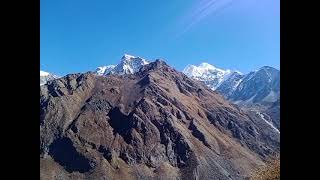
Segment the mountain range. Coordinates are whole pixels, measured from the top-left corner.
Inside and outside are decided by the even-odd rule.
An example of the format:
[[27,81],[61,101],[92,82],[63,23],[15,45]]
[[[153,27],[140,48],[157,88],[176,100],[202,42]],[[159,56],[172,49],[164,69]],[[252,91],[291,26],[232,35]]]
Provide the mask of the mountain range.
[[[121,59],[119,64],[115,65],[108,65],[97,67],[94,73],[98,75],[105,75],[116,74],[120,75],[127,74],[132,74],[139,71],[140,68],[145,65],[150,63],[148,61],[142,58],[133,56],[132,55],[124,54]],[[59,78],[59,76],[57,76],[48,72],[42,71],[40,69],[40,85],[43,85],[48,81]]]
[[[221,93],[226,98],[236,104],[247,105],[257,104],[270,105],[275,102],[280,98],[280,71],[274,68],[267,66],[261,67],[260,69],[252,71],[246,74],[240,73],[242,72],[221,69],[207,63],[202,63],[198,66],[192,65],[188,65],[182,72],[191,78],[205,83],[208,87]],[[110,65],[99,67],[94,72],[99,75],[120,74],[132,74],[138,72],[140,68],[149,63],[150,62],[140,57],[125,54],[121,59],[119,64],[115,65]]]
[[252,105],[257,103],[260,104],[271,104],[277,101],[280,97],[280,71],[274,68],[267,66],[262,67],[259,69],[251,72],[247,74],[244,74],[238,71],[224,70],[215,67],[207,63],[203,63],[198,66],[192,65],[188,65],[183,71],[183,73],[192,78],[203,82],[209,87],[213,90],[216,90],[225,96],[229,100],[236,104]]
[[[235,104],[239,105],[242,107],[263,113],[265,117],[269,117],[269,121],[279,129],[280,127],[280,105],[275,107],[274,103],[280,102],[280,71],[274,68],[267,66],[261,67],[260,69],[252,71],[246,74],[244,74],[239,71],[226,69],[226,70],[218,68],[213,65],[206,63],[202,63],[198,66],[192,65],[188,65],[182,72],[189,77],[195,80],[202,82],[210,88],[219,92],[228,100]],[[149,61],[143,58],[126,54],[122,56],[119,64],[115,65],[107,65],[99,67],[94,71],[94,74],[104,76],[115,74],[121,75],[128,74],[133,74],[139,71],[144,66],[150,63]],[[40,71],[40,85],[44,85],[46,81],[54,79],[59,77],[43,71]]]
[[[71,74],[49,81],[40,87],[40,161],[41,179],[160,179],[219,179],[223,180],[240,179],[247,179],[254,170],[265,163],[268,158],[279,153],[280,149],[280,133],[260,111],[253,111],[241,108],[223,97],[219,91],[215,91],[209,86],[202,82],[177,71],[160,60],[149,62],[141,58],[132,57],[127,55],[122,58],[121,65],[112,66],[108,68],[99,68],[94,72]],[[214,81],[214,86],[218,89],[228,78]],[[226,73],[218,71],[217,76],[225,76]],[[275,107],[281,102],[277,101],[271,106]],[[230,71],[228,77],[231,78],[234,72]],[[251,74],[251,80],[256,75],[261,73]],[[242,84],[242,89],[251,89]],[[263,79],[257,82],[270,82]]]
[[[198,66],[192,65],[188,65],[182,72],[191,78],[205,83],[208,87],[221,93],[226,98],[236,104],[245,105],[259,104],[270,105],[280,99],[280,71],[274,68],[267,66],[262,67],[259,69],[246,74],[244,74],[238,71],[224,70],[216,67],[207,63],[202,63]],[[131,55],[125,54],[121,59],[119,64],[115,65],[108,65],[99,67],[93,72],[98,75],[104,75],[117,74],[121,75],[126,74],[132,74],[138,72],[140,68],[149,63],[150,62],[140,57],[136,57]],[[49,80],[60,78],[57,76],[40,70],[40,85],[45,84]]]
[[188,65],[182,72],[191,78],[202,82],[212,89],[217,91],[223,95],[227,99],[231,102],[240,106],[240,107],[251,111],[260,113],[265,119],[277,129],[280,130],[280,71],[272,67],[264,66],[258,69],[245,74],[238,71],[225,70],[217,68],[214,66],[207,63],[202,63],[198,66],[192,65]]

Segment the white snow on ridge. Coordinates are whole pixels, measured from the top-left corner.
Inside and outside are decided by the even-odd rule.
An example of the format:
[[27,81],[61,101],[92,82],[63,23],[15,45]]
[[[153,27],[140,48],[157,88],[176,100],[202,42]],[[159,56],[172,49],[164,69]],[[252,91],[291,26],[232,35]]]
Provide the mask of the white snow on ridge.
[[98,67],[95,71],[97,75],[102,75],[107,74],[112,70],[114,69],[115,65],[107,65],[109,66],[104,66]]
[[222,76],[221,77],[225,74],[231,73],[230,72],[230,70],[224,70],[217,68],[214,66],[204,62],[205,63],[202,63],[198,66],[193,65],[189,65],[182,71],[188,76],[197,78],[201,78],[204,76],[207,78],[214,78],[214,76],[211,76],[211,73],[213,73],[218,76]]
[[107,67],[108,66],[100,66],[102,67],[98,67],[96,70],[96,73],[99,75],[103,75]]
[[115,65],[113,65],[98,67],[95,72],[98,75],[118,74],[122,75],[125,74],[132,74],[139,71],[141,67],[149,63],[148,61],[140,57],[136,57],[131,55],[125,54],[124,54],[119,64]]
[[[241,79],[237,81],[235,85],[232,87],[233,91],[238,87],[241,82],[242,82],[243,78],[241,78]],[[241,73],[241,75],[242,75],[242,74]]]
[[59,78],[59,77],[53,74],[43,71],[40,70],[40,86],[46,84],[47,82],[47,81]]
[[123,59],[130,59],[137,58],[135,56],[127,54],[124,54],[123,57]]
[[218,68],[208,63],[204,62],[199,65],[200,66],[190,65],[186,66],[186,68],[184,68],[183,73],[192,78],[198,80],[207,82],[207,83],[210,87],[210,88],[214,90],[218,88],[223,82],[229,78],[233,71],[229,70],[230,69],[225,70]]
[[46,76],[50,75],[50,73],[43,71],[40,70],[40,76]]
[[148,61],[140,57],[136,57],[131,55],[126,54],[121,58],[121,62],[111,71],[111,73],[116,74],[132,74],[139,71],[141,67],[149,63]]

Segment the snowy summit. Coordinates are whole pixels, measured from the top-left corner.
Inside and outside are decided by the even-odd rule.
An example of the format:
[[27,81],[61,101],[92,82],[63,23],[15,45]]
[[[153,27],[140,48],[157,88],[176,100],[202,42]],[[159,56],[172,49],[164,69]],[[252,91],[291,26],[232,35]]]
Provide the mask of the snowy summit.
[[204,81],[208,86],[214,90],[231,74],[231,71],[229,70],[224,70],[217,68],[214,66],[210,64],[203,62],[205,63],[202,63],[198,66],[192,65],[188,65],[183,71],[183,73],[192,78],[197,80]]
[[50,75],[50,73],[43,71],[40,70],[40,76],[46,76]]
[[125,74],[132,74],[139,71],[140,69],[140,68],[149,63],[148,61],[140,57],[136,57],[131,55],[125,54],[124,54],[119,64],[115,65],[113,65],[98,67],[95,72],[98,75],[118,74],[122,75]]
[[57,76],[52,74],[51,74],[47,72],[43,71],[40,70],[40,86],[46,84],[48,80],[49,81],[60,77]]

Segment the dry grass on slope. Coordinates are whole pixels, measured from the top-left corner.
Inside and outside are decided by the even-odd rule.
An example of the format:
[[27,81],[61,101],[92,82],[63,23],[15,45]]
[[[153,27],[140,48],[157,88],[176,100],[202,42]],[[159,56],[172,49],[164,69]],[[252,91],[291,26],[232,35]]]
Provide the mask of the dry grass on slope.
[[253,176],[252,175],[251,180],[280,180],[280,159],[278,156],[277,158],[273,158],[273,159],[267,162],[267,165],[257,170]]

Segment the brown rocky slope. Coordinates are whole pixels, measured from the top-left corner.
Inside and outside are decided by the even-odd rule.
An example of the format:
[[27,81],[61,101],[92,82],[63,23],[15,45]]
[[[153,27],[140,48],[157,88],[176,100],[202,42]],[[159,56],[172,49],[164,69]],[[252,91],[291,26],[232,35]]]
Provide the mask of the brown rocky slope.
[[137,73],[130,75],[120,75],[98,76],[92,73],[73,74],[51,81],[46,85],[40,87],[40,162],[41,179],[170,179],[222,179],[244,179],[257,167],[264,164],[264,160],[269,156],[279,152],[280,135],[257,116],[252,116],[232,105],[219,94],[211,90],[203,84],[190,79],[181,73],[168,66],[165,62],[158,60],[145,66]]

